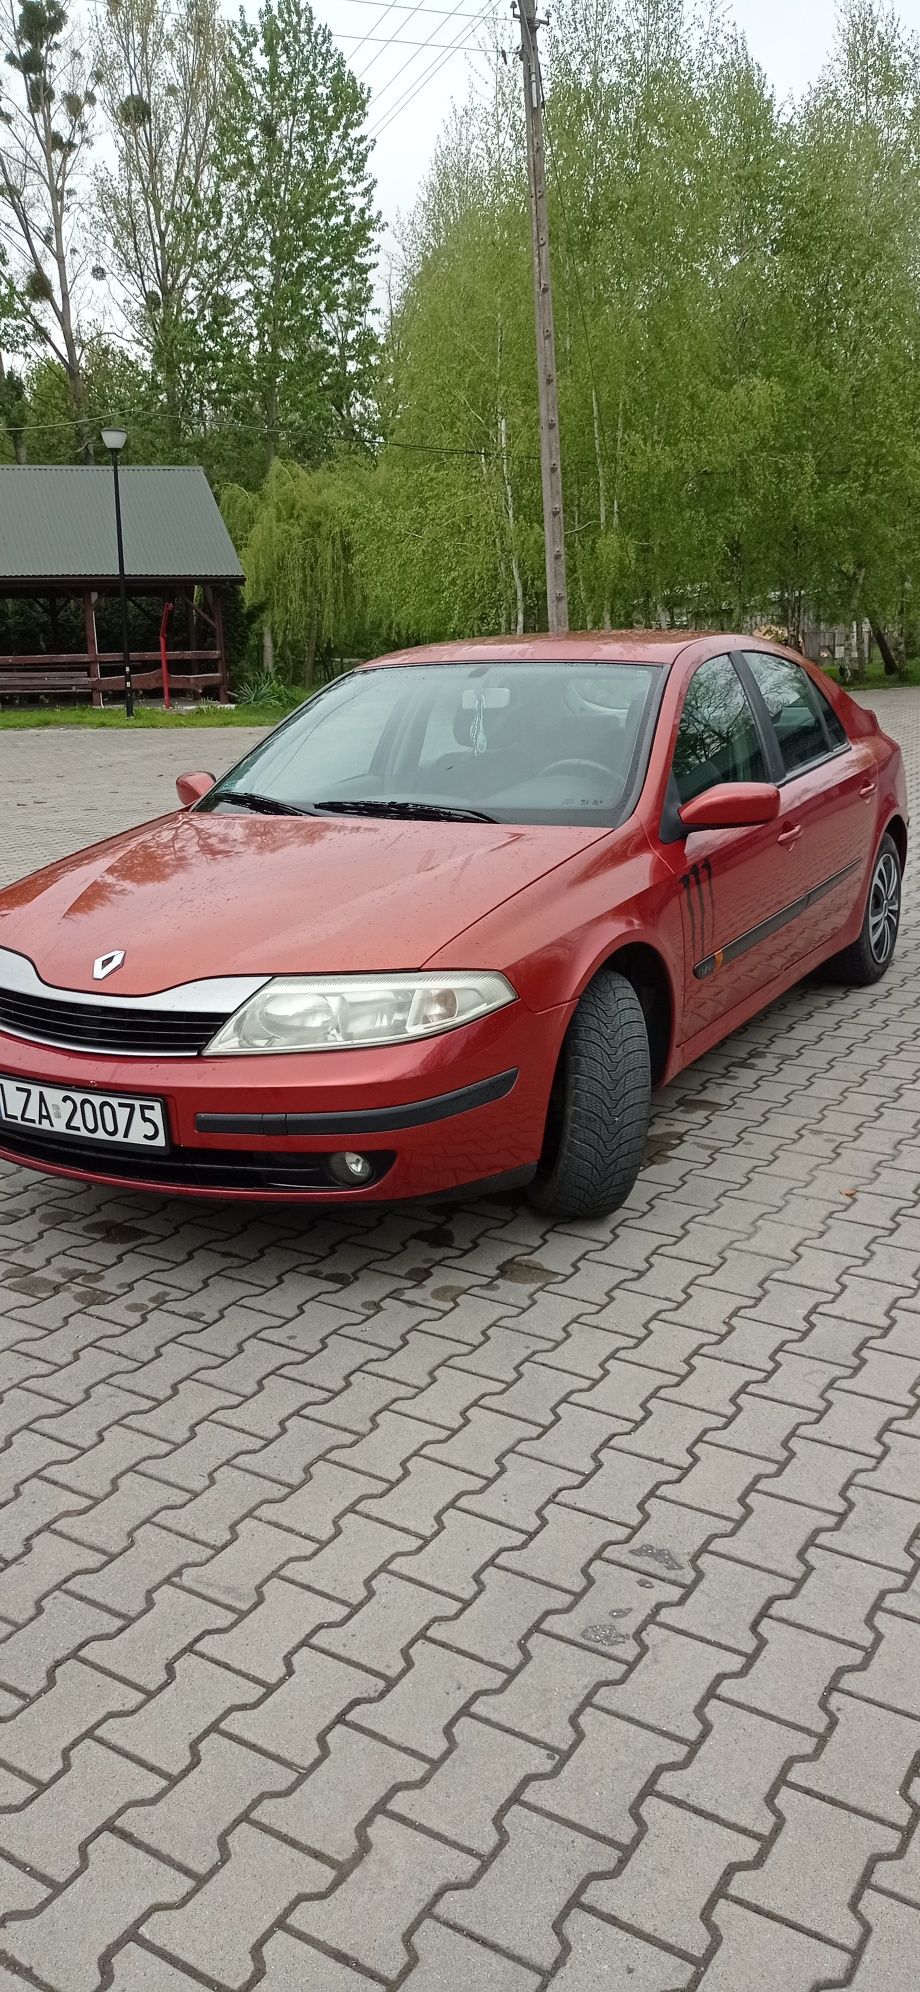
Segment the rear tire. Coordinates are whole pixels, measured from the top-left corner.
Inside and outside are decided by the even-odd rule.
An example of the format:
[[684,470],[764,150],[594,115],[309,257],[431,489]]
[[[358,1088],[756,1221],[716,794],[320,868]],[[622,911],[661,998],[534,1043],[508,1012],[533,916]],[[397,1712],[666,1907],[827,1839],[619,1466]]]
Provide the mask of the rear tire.
[[600,975],[586,990],[568,1027],[551,1098],[543,1160],[529,1193],[531,1202],[541,1211],[557,1218],[594,1217],[612,1213],[625,1201],[637,1179],[648,1132],[651,1085],[649,1038],[640,1002],[632,985],[622,975],[611,972]]
[[853,986],[868,986],[876,982],[885,974],[893,957],[898,933],[901,904],[901,865],[897,845],[887,832],[882,840],[873,866],[862,927],[858,939],[829,962],[830,972],[835,979]]

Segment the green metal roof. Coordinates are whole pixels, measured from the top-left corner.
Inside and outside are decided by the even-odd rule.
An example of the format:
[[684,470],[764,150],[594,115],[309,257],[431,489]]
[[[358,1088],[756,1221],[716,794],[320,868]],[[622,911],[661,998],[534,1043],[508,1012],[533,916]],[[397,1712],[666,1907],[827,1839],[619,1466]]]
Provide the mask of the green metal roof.
[[[118,579],[112,468],[105,466],[0,466],[0,583],[25,584],[58,581],[103,582]],[[126,574],[130,581],[241,581],[244,575],[204,472],[198,467],[123,467],[119,470]]]

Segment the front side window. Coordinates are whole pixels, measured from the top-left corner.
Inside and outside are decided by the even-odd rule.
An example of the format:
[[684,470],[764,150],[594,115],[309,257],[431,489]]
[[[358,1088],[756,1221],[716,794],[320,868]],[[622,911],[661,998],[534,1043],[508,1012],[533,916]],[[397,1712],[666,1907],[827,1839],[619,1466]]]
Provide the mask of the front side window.
[[776,735],[786,773],[791,774],[828,754],[828,742],[811,683],[806,672],[789,660],[766,653],[745,653],[747,663],[765,704]]
[[469,817],[511,822],[616,825],[630,812],[647,752],[661,678],[661,667],[644,664],[520,660],[509,663],[444,663],[359,669],[327,688],[264,741],[207,795],[203,810],[263,809],[267,813]]
[[723,655],[701,664],[690,679],[675,745],[673,775],[681,805],[714,786],[726,782],[767,780],[767,771],[755,717],[740,679],[729,657]]

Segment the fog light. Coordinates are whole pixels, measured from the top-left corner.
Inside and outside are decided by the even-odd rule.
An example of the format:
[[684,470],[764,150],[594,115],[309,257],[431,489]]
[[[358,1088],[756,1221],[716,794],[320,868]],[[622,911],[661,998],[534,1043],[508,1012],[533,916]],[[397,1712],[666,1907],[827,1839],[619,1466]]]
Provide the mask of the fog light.
[[373,1174],[373,1165],[368,1157],[352,1151],[334,1153],[329,1160],[329,1169],[335,1180],[343,1184],[368,1182]]

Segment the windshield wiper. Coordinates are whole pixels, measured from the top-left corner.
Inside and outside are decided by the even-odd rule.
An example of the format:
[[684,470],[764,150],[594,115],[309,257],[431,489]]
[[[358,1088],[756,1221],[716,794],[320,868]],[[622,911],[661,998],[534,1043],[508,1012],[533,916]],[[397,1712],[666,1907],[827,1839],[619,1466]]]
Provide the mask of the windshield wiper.
[[216,799],[217,803],[225,803],[254,813],[289,816],[307,816],[313,811],[305,809],[254,792],[242,791],[228,791],[218,795]]
[[476,809],[409,801],[361,799],[332,800],[314,803],[315,809],[324,812],[385,817],[408,820],[415,819],[469,821],[494,823],[497,819],[485,812]]

